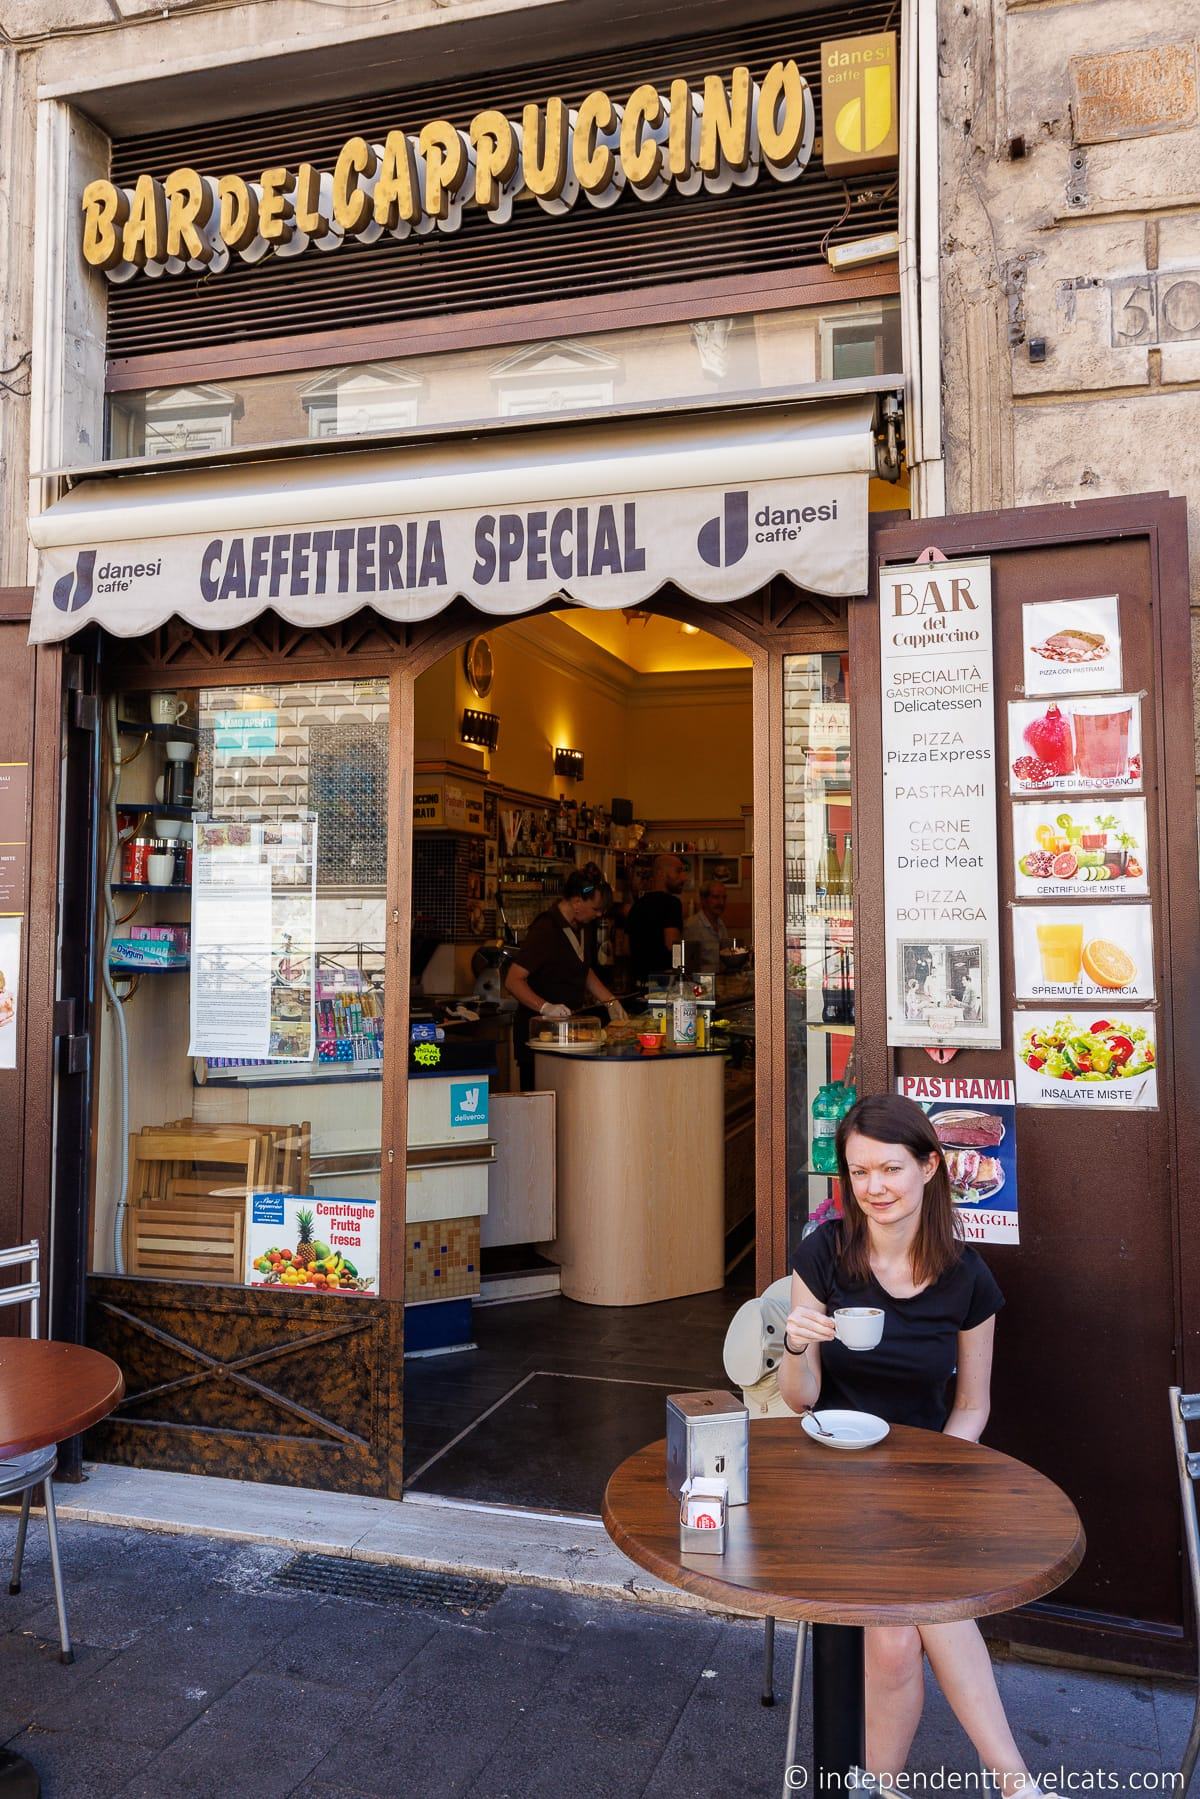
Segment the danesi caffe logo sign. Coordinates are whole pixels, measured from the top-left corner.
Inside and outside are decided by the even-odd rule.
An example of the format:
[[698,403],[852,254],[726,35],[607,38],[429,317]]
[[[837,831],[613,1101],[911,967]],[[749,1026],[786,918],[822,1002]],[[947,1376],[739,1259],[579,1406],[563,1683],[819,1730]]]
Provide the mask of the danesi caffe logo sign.
[[85,260],[115,283],[146,275],[223,271],[234,256],[252,264],[266,256],[295,257],[312,246],[327,252],[350,240],[363,243],[458,230],[467,208],[480,209],[497,226],[507,222],[522,195],[555,216],[582,204],[607,209],[626,191],[651,204],[673,189],[685,195],[753,186],[764,170],[778,182],[795,181],[809,165],[816,134],[812,89],[793,60],[779,60],[758,79],[743,65],[694,85],[674,79],[665,91],[644,83],[619,100],[598,89],[571,108],[559,96],[525,106],[517,117],[491,107],[480,111],[463,127],[439,117],[413,133],[395,129],[378,142],[354,135],[343,144],[331,169],[308,162],[265,168],[257,180],[178,167],[162,179],[143,172],[129,188],[97,179],[84,188],[82,246]]

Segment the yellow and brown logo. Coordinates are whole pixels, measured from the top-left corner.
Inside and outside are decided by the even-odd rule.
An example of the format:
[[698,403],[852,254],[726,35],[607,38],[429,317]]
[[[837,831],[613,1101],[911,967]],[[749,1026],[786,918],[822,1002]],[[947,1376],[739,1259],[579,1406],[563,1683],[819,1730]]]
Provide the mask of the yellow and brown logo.
[[821,50],[821,77],[824,168],[829,173],[837,175],[865,174],[895,166],[899,154],[896,33],[888,32],[822,43]]

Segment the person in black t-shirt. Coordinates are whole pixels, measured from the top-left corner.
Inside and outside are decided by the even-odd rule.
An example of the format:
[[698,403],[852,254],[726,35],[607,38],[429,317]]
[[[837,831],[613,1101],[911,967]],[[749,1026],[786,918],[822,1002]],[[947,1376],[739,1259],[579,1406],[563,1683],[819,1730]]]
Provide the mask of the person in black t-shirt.
[[566,878],[561,899],[534,920],[508,968],[505,985],[519,1004],[513,1037],[524,1090],[533,1086],[533,1058],[528,1048],[529,1023],[535,1015],[562,1020],[591,1002],[607,1007],[611,1018],[624,1018],[624,1009],[598,977],[594,965],[595,923],[608,903],[609,891],[590,870],[577,870]]
[[676,854],[659,854],[654,861],[650,889],[634,902],[626,921],[633,980],[639,984],[654,976],[669,973],[672,965],[671,946],[682,940],[684,920],[680,896],[686,882],[687,872],[684,862]]
[[[980,1255],[961,1241],[944,1154],[933,1127],[919,1105],[896,1094],[861,1099],[839,1123],[836,1146],[845,1214],[804,1238],[796,1254],[778,1386],[786,1403],[797,1413],[808,1407],[841,1407],[872,1412],[891,1423],[919,1426],[978,1442],[987,1423],[995,1316],[1004,1303],[1000,1289]],[[1000,1794],[1037,1792],[1005,1717],[985,1643],[974,1620],[955,1623],[866,1629],[867,1766],[874,1775],[900,1777],[923,1709],[925,1655]],[[872,1351],[851,1351],[836,1337],[832,1313],[843,1306],[878,1307],[884,1314],[883,1337]]]

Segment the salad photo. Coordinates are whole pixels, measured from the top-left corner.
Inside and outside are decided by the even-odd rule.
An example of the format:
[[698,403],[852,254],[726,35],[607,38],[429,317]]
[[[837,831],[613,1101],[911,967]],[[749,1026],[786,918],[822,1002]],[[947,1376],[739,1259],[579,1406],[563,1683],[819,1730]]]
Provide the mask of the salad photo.
[[1155,1014],[1150,1012],[1119,1017],[1100,1014],[1058,1016],[1048,1011],[1017,1013],[1014,1018],[1018,1102],[1031,1103],[1074,1103],[1117,1108],[1157,1109]]

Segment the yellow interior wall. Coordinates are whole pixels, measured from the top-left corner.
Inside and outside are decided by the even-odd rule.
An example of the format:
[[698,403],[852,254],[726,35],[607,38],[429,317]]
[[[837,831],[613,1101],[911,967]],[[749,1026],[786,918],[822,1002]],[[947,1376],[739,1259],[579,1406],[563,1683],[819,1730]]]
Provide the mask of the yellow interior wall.
[[[606,806],[615,795],[631,799],[637,817],[656,819],[733,819],[752,802],[752,714],[748,671],[746,692],[689,695],[684,703],[641,703],[634,694],[610,696],[560,658],[545,661],[500,627],[487,632],[495,669],[492,691],[484,702],[472,695],[463,672],[461,651],[453,652],[419,678],[416,688],[415,734],[419,743],[458,746],[462,708],[473,704],[501,717],[499,748],[481,761],[495,783],[550,797],[563,796]],[[579,783],[554,777],[552,752],[559,745],[584,751],[585,776]]]

